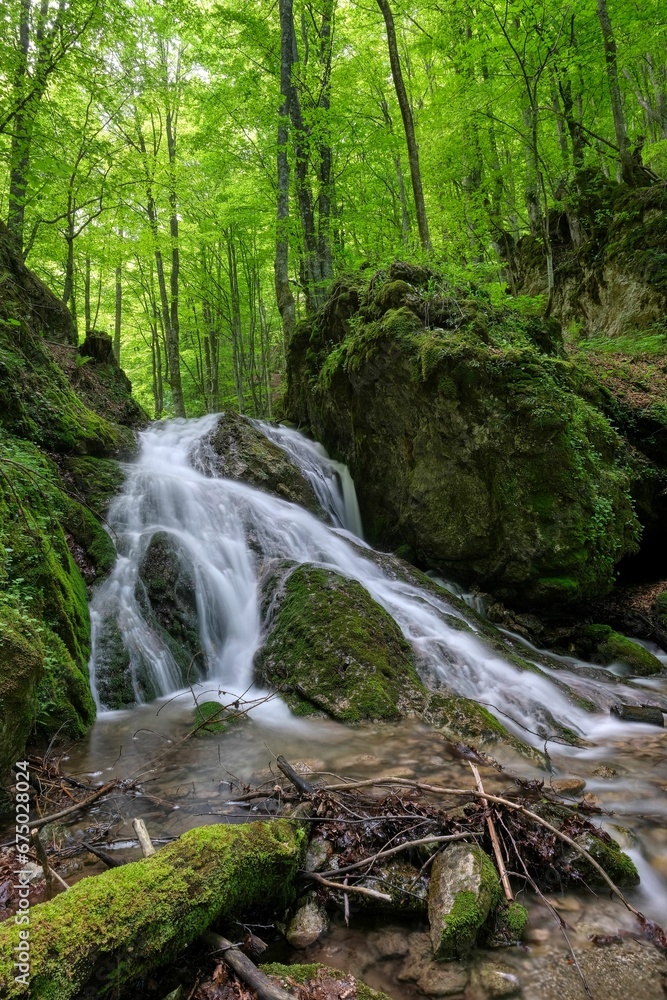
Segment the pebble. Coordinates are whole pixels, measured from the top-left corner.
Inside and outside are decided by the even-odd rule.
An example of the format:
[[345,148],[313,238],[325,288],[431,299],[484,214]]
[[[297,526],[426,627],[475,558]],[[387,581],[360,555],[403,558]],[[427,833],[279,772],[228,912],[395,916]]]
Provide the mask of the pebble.
[[398,928],[387,928],[383,930],[375,932],[369,935],[369,945],[376,950],[380,960],[400,958],[406,956],[409,950],[409,946],[408,939],[404,931]]
[[320,837],[316,837],[311,840],[308,847],[304,863],[304,869],[308,872],[316,872],[325,869],[329,860],[334,852],[330,842]]
[[489,998],[501,998],[515,996],[521,992],[521,984],[515,970],[504,963],[496,962],[488,962],[481,965],[478,971],[478,976],[480,984]]
[[328,929],[329,923],[326,911],[319,905],[315,894],[310,894],[301,905],[290,921],[286,933],[287,940],[292,947],[301,950],[310,946]]
[[554,779],[551,783],[551,787],[554,792],[559,795],[566,795],[575,796],[580,794],[584,789],[586,785],[586,780],[575,776],[557,779]]
[[417,980],[417,986],[426,996],[439,997],[444,997],[461,994],[468,982],[468,974],[466,968],[456,963],[441,963],[431,962],[423,968],[421,975]]
[[543,944],[549,940],[551,936],[551,932],[544,928],[529,927],[524,934],[524,939],[527,943],[536,944]]
[[612,778],[617,776],[618,772],[615,768],[604,765],[600,765],[593,770],[592,774],[597,777],[602,778]]

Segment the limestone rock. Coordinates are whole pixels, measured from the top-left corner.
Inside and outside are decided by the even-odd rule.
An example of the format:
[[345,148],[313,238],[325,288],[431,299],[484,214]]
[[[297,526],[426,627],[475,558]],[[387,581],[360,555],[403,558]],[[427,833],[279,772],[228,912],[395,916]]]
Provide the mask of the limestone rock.
[[435,957],[440,960],[464,957],[470,952],[490,914],[499,903],[501,892],[499,877],[492,861],[479,847],[467,844],[455,844],[437,857],[432,867],[428,898],[429,919],[431,931],[431,941]]
[[521,985],[519,977],[515,969],[505,963],[486,961],[477,969],[477,978],[486,996],[491,1000],[498,998],[511,997],[516,996],[521,993]]
[[322,837],[315,837],[310,840],[307,851],[304,863],[304,870],[308,872],[315,872],[320,871],[326,868],[332,855],[333,851],[331,843]]
[[321,509],[310,484],[277,444],[271,441],[247,418],[228,410],[221,417],[205,443],[205,449],[200,449],[194,460],[205,470],[219,476],[247,483],[282,499],[299,504],[315,513],[320,513]]
[[329,923],[326,911],[319,904],[315,894],[309,894],[301,904],[289,923],[286,932],[286,938],[290,945],[299,950],[305,949],[314,943],[327,930]]
[[551,789],[557,794],[561,796],[576,796],[583,792],[586,786],[585,780],[577,777],[568,777],[566,778],[554,779],[551,783]]

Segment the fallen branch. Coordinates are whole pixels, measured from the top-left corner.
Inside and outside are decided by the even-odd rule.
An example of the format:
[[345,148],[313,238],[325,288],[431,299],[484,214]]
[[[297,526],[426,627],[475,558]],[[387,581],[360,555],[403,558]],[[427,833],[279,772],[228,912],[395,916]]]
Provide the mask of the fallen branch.
[[142,852],[144,857],[149,857],[156,853],[155,848],[152,842],[146,826],[143,820],[139,818],[134,818],[132,822],[133,827],[137,835]]
[[58,821],[78,811],[86,808],[114,788],[117,784],[117,780],[115,779],[101,787],[88,797],[56,813],[41,817],[35,820],[31,821],[28,825],[30,829],[38,829],[52,822]]
[[272,982],[237,946],[217,933],[207,932],[202,936],[202,940],[212,948],[215,954],[220,954],[224,962],[257,994],[258,1000],[294,1000],[294,994],[287,991]]
[[[501,851],[497,833],[492,815],[488,814],[486,818],[486,822],[490,837],[497,866],[507,901],[512,902],[514,898]],[[487,807],[488,805],[481,777],[475,764],[469,761],[476,783],[477,789],[484,797],[480,799],[483,806]]]
[[82,841],[83,847],[92,854],[104,863],[107,867],[112,868],[121,867],[124,863],[124,862],[105,851],[85,841]]
[[353,893],[367,896],[374,899],[386,902],[392,902],[392,897],[387,894],[361,886],[352,886],[328,880],[318,873],[314,872],[304,873],[305,878],[315,881],[328,888],[335,889],[347,893]]
[[416,840],[406,842],[393,848],[382,851],[360,861],[340,868],[318,873],[324,877],[328,877],[338,874],[345,874],[362,867],[412,848],[424,845],[449,842],[468,838],[472,835],[468,833],[462,833],[453,835],[439,836],[430,836]]
[[278,756],[276,762],[278,767],[281,771],[301,794],[311,794],[315,791],[315,787],[297,773],[283,756]]
[[53,882],[56,881],[66,890],[70,889],[68,883],[54,870],[50,866],[44,846],[41,841],[37,830],[33,830],[31,834],[31,843],[37,857],[42,867],[44,873],[47,889],[47,898],[51,897],[53,886]]

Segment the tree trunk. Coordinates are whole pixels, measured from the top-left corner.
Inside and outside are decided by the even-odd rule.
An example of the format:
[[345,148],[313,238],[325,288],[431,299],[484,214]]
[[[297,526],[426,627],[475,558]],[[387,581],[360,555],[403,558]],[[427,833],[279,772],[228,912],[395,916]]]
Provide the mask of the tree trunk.
[[15,954],[19,949],[21,926],[12,919],[0,924],[0,994],[7,1000],[53,997],[69,1000],[78,995],[97,996],[115,993],[130,981],[144,979],[170,955],[176,955],[222,916],[230,920],[259,905],[280,912],[295,898],[294,882],[302,857],[303,835],[297,823],[284,820],[240,825],[213,825],[191,830],[150,857],[81,880],[52,901],[30,907],[30,959],[26,985],[16,979]]
[[392,76],[401,113],[405,132],[417,222],[422,249],[428,251],[432,250],[422,185],[418,148],[415,134],[413,117],[403,78],[398,49],[393,15],[388,0],[377,0],[385,22]]
[[[120,366],[121,348],[122,299],[122,267],[119,261],[116,267],[115,272],[115,316],[113,346],[113,351],[116,361]],[[123,235],[122,230],[119,234],[121,242]]]
[[597,0],[597,12],[603,38],[607,76],[613,117],[616,140],[619,152],[622,179],[628,184],[632,185],[637,183],[637,170],[631,152],[623,109],[619,80],[617,56],[617,47],[607,6],[606,0]]
[[289,280],[289,197],[290,171],[288,153],[288,143],[290,108],[292,92],[292,40],[293,6],[292,0],[279,0],[281,33],[281,63],[280,82],[283,99],[279,114],[277,154],[277,222],[274,273],[277,304],[281,316],[285,345],[289,340],[296,324],[296,307]]
[[172,109],[168,109],[166,116],[166,127],[170,173],[170,188],[169,192],[171,253],[170,294],[169,322],[166,331],[173,405],[175,417],[185,417],[186,413],[182,387],[180,363],[179,289],[180,263],[178,204],[175,173],[176,159],[176,142]]

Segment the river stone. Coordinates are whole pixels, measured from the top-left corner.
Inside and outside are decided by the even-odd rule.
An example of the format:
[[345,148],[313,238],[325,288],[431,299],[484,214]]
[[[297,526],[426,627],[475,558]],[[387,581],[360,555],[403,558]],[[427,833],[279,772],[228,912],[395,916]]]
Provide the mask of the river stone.
[[499,903],[501,892],[499,877],[491,859],[477,845],[455,844],[437,857],[432,867],[428,897],[428,909],[433,951],[438,961],[465,957],[475,944],[479,934],[490,913]]
[[[596,948],[576,948],[578,965],[590,988],[593,1000],[664,1000],[664,984],[667,978],[667,961],[664,954],[650,944],[627,940],[622,943]],[[533,953],[527,966],[518,971],[525,997],[543,1000],[581,1000],[584,992],[580,973],[562,949],[542,955]]]
[[322,837],[315,837],[310,840],[307,851],[304,863],[304,870],[308,872],[315,872],[320,871],[326,868],[333,853],[333,849],[331,843]]
[[[214,475],[246,483],[281,499],[296,503],[320,515],[322,511],[311,485],[281,448],[268,438],[246,417],[228,410],[220,418],[216,426],[205,441],[205,451],[200,449],[201,463],[207,471]],[[200,460],[196,455],[195,462]]]
[[491,999],[517,996],[521,991],[521,983],[515,969],[505,963],[494,962],[485,962],[478,968],[476,977],[486,996]]
[[383,864],[378,862],[373,866],[372,873],[357,884],[362,886],[389,895],[392,902],[378,900],[371,897],[361,896],[354,902],[363,909],[420,914],[427,914],[427,893],[428,879],[414,866],[405,862],[397,861]]
[[641,723],[664,727],[664,719],[662,710],[658,706],[617,704],[612,707],[610,711],[612,715],[616,716],[623,721]]
[[557,794],[563,796],[577,796],[585,789],[586,783],[584,779],[576,777],[566,777],[568,778],[554,779],[551,783],[551,789]]
[[404,930],[401,928],[388,927],[378,931],[371,933],[368,938],[369,946],[375,950],[380,960],[401,958],[407,955],[409,950],[409,942]]
[[441,996],[460,995],[466,986],[468,978],[467,969],[462,965],[455,962],[444,964],[434,961],[432,951],[430,936],[426,933],[414,932],[407,937],[408,955],[397,976],[399,982],[412,982],[417,983],[421,991],[429,996]]
[[324,908],[319,905],[316,894],[312,893],[307,896],[288,924],[285,938],[294,949],[302,950],[315,943],[328,928],[329,924],[328,917]]

